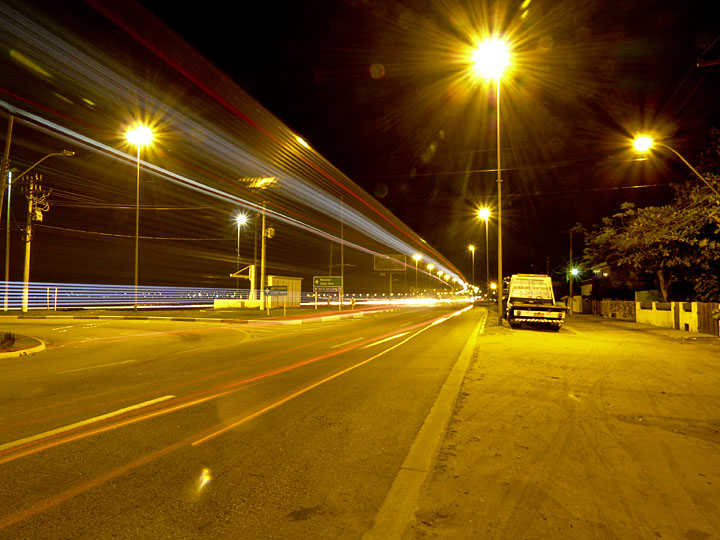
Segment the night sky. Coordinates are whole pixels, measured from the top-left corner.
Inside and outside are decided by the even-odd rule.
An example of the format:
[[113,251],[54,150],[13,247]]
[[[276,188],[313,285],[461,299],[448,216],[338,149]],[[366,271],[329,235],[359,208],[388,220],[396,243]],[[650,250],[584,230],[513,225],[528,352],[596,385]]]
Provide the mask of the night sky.
[[[644,1],[626,2],[533,0],[524,19],[520,2],[323,0],[310,2],[256,3],[228,12],[224,2],[208,2],[200,12],[192,6],[145,4],[275,115],[305,136],[330,161],[468,273],[467,244],[484,244],[484,229],[473,220],[473,209],[486,204],[495,207],[495,148],[492,89],[482,85],[455,93],[451,86],[460,68],[452,63],[452,48],[469,42],[474,28],[489,27],[514,33],[521,64],[502,95],[504,240],[508,271],[563,271],[569,251],[567,230],[579,221],[589,228],[628,200],[640,205],[662,204],[672,193],[664,184],[687,178],[687,172],[667,155],[655,155],[655,163],[636,163],[625,150],[628,134],[641,128],[658,130],[674,147],[692,159],[719,118],[720,66],[696,68],[697,59],[716,60],[720,54],[718,18],[711,15],[711,2]],[[582,251],[582,236],[576,236],[575,257]]]
[[[564,277],[569,257],[569,230],[578,222],[590,229],[628,200],[642,206],[665,203],[672,194],[669,183],[689,179],[689,172],[676,158],[657,150],[648,161],[638,161],[627,148],[631,134],[651,130],[692,162],[708,139],[709,128],[720,125],[720,66],[711,64],[720,58],[720,20],[712,15],[713,2],[533,0],[529,2],[318,0],[309,2],[206,2],[201,5],[149,1],[124,25],[112,13],[132,10],[110,2],[7,2],[20,10],[34,11],[51,32],[58,26],[76,33],[79,50],[97,48],[133,72],[139,88],[159,88],[169,115],[183,106],[199,119],[242,131],[219,112],[224,99],[244,103],[226,83],[209,78],[204,94],[163,57],[185,57],[187,72],[209,73],[190,50],[194,49],[349,178],[415,232],[469,279],[471,274],[469,244],[475,244],[477,277],[483,276],[485,230],[474,214],[483,205],[496,212],[496,102],[494,85],[468,77],[467,51],[482,32],[500,32],[511,40],[513,64],[500,86],[504,274],[535,271]],[[52,211],[38,229],[35,279],[127,283],[133,219],[133,161],[107,163],[75,147],[79,160],[48,163],[48,181],[54,190]],[[153,240],[141,246],[141,274],[146,283],[230,286],[227,269],[235,263],[234,205],[185,192],[169,192],[164,180],[143,176],[143,232]],[[63,79],[60,71],[50,80],[12,54],[12,47],[34,48],[21,40],[5,47],[3,99],[89,133],[120,149],[119,128],[131,105],[97,94],[93,108],[78,106],[83,83]],[[331,273],[339,258],[331,240],[299,238],[279,224],[272,272],[309,275]],[[148,155],[149,162],[191,174],[208,174],[206,181],[228,187],[211,174],[242,174],[217,165],[203,153],[203,141],[196,133],[169,132]],[[10,159],[23,166],[60,145],[41,130],[18,123]],[[13,199],[13,252],[19,251],[24,202]],[[496,222],[490,218],[488,255],[492,275],[496,267]],[[165,25],[191,47],[187,50],[167,38],[165,48],[145,43],[166,36]],[[349,256],[358,276],[373,273],[366,260]],[[308,208],[280,199],[291,215],[307,215]],[[575,261],[582,253],[582,234],[572,236]],[[322,219],[323,229],[337,236],[340,224]],[[242,239],[242,253],[253,251],[247,232]],[[337,198],[343,193],[329,183],[325,188]],[[18,274],[19,257],[13,257],[12,274]],[[152,247],[172,237],[161,252]],[[350,240],[363,243],[360,232]]]

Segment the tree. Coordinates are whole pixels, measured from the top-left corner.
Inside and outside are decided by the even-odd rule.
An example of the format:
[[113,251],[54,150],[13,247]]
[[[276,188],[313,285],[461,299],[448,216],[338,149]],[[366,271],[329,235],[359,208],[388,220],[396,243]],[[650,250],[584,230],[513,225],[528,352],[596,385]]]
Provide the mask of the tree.
[[[637,275],[650,271],[656,276],[659,288],[665,301],[672,297],[677,300],[686,299],[690,295],[681,293],[683,283],[690,290],[694,300],[705,301],[720,299],[720,202],[708,187],[693,181],[674,186],[675,199],[666,206],[636,208],[632,203],[623,203],[620,212],[602,221],[602,225],[589,233],[586,238],[585,258],[587,263],[594,266],[603,263],[630,269]],[[720,186],[720,176],[706,173],[704,177],[714,186]]]

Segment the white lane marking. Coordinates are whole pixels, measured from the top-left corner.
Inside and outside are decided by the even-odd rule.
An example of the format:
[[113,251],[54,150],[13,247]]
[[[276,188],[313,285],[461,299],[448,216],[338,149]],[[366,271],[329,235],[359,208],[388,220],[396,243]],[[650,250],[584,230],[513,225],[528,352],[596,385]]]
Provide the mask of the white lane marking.
[[330,349],[333,349],[341,347],[361,340],[365,338],[364,337],[360,337],[355,339],[330,347]]
[[28,437],[0,445],[0,452],[7,449],[62,433],[73,429],[120,415],[124,413],[142,408],[164,401],[174,398],[174,395],[168,395],[131,406],[98,416],[48,431]]
[[402,332],[404,333],[397,334],[389,337],[372,343],[364,346],[363,345],[362,349],[366,349],[375,346],[392,340],[397,339],[409,333],[410,332]]
[[69,370],[58,372],[58,374],[62,374],[75,372],[87,370],[100,368],[130,363],[137,362],[137,358],[132,360],[129,360],[111,363],[90,366]]

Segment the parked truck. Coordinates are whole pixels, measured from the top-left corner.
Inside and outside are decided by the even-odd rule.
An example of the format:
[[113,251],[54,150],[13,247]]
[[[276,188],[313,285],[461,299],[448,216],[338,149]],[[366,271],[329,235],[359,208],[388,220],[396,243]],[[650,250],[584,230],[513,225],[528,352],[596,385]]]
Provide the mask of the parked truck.
[[547,275],[533,274],[517,274],[511,276],[506,305],[506,316],[511,328],[518,328],[523,323],[546,326],[558,331],[564,322],[567,309],[564,305],[556,304],[553,291],[551,278]]

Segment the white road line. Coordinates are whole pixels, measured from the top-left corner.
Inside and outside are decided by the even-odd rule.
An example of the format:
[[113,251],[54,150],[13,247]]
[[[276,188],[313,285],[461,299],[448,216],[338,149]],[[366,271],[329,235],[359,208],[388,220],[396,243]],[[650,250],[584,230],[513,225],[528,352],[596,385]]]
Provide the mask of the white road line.
[[124,361],[105,364],[96,365],[80,368],[58,372],[58,374],[72,373],[75,372],[87,370],[100,368],[130,363],[139,361],[136,359],[128,360]]
[[131,411],[146,407],[154,404],[174,398],[174,395],[168,395],[158,398],[111,412],[52,430],[0,445],[0,452],[7,449],[45,438],[83,426],[117,416],[125,413]]
[[361,340],[365,338],[361,337],[354,339],[331,347],[329,348],[332,349],[333,349],[341,347]]
[[364,346],[363,345],[362,349],[366,349],[386,342],[397,339],[409,333],[410,332],[403,332],[375,342]]

